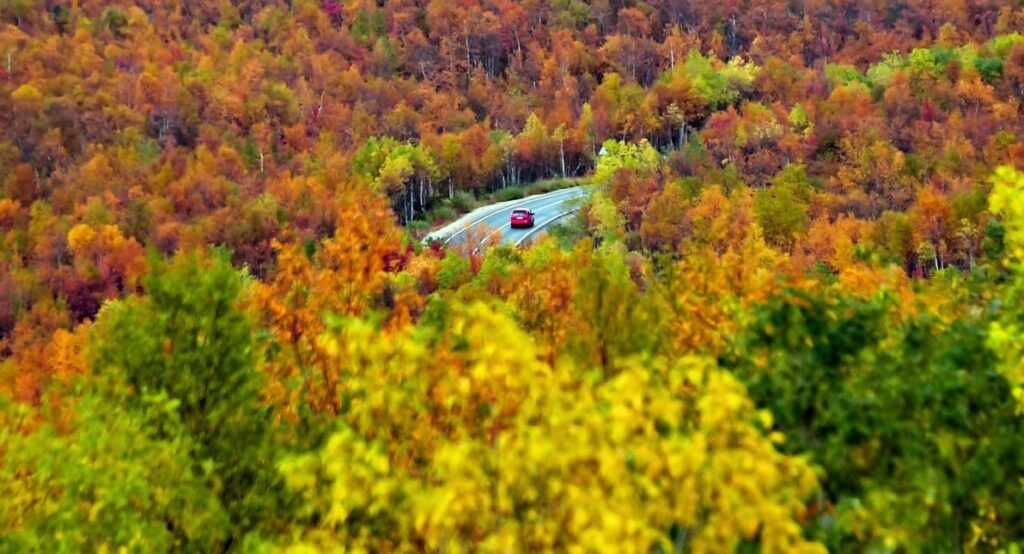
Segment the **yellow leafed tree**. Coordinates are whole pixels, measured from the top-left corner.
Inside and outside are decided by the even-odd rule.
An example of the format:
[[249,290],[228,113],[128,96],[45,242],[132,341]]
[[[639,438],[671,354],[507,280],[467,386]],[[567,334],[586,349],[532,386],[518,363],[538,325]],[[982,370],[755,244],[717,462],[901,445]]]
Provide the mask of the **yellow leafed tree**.
[[991,211],[1002,216],[1006,230],[1005,241],[1007,256],[1006,263],[1014,277],[1005,297],[999,320],[993,323],[990,330],[989,344],[1001,357],[1001,370],[1013,388],[1013,393],[1018,402],[1020,411],[1024,412],[1024,174],[1009,167],[999,167],[993,177],[993,189],[989,202]]
[[742,386],[728,373],[702,357],[619,361],[614,377],[596,382],[582,375],[593,375],[569,364],[544,364],[531,339],[508,318],[481,304],[451,307],[443,323],[422,326],[390,341],[380,340],[366,323],[341,323],[323,334],[318,342],[339,366],[341,395],[350,401],[340,414],[341,426],[320,452],[288,459],[281,466],[291,487],[302,494],[318,525],[302,533],[286,551],[379,551],[520,552],[524,551],[645,552],[659,545],[666,551],[684,546],[695,552],[731,552],[744,540],[760,542],[763,552],[824,552],[823,548],[802,538],[800,522],[805,499],[817,489],[815,474],[805,460],[780,454],[774,446],[782,437],[770,431],[771,417],[755,409]]

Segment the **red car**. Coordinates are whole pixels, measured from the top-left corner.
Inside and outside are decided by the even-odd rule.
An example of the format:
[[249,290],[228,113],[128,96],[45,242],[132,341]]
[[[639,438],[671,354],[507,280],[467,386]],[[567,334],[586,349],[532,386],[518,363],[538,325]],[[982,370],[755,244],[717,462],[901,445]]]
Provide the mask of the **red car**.
[[514,209],[511,215],[510,224],[511,228],[524,227],[533,227],[535,222],[534,219],[534,214],[532,211],[525,209]]

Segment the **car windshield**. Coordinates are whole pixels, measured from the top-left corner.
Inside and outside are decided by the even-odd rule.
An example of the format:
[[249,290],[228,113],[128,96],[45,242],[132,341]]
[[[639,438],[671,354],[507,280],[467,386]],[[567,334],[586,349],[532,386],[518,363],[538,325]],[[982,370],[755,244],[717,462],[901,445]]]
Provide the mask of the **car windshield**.
[[516,216],[523,216],[528,215],[529,211],[525,210],[518,209],[513,211],[513,215]]

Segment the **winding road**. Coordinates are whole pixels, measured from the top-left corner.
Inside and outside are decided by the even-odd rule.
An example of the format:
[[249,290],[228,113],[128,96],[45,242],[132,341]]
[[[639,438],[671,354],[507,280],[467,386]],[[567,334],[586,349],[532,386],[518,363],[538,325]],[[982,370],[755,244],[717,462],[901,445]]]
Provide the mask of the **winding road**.
[[[466,214],[455,222],[428,235],[427,240],[441,240],[450,245],[458,245],[465,241],[471,228],[474,234],[484,235],[483,243],[485,246],[494,230],[500,233],[501,241],[518,246],[543,234],[546,227],[564,216],[577,210],[580,204],[579,200],[590,194],[587,187],[578,186],[544,194],[527,197],[522,199],[483,207]],[[522,229],[511,229],[510,224],[511,213],[515,209],[531,209],[535,215],[535,227]]]

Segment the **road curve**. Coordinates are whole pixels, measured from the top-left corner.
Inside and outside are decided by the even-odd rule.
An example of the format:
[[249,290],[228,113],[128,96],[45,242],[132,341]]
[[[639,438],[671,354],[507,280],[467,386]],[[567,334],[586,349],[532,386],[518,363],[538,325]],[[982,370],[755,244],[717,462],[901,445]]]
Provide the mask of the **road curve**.
[[[493,230],[499,231],[502,242],[518,245],[529,239],[536,239],[544,232],[544,228],[555,221],[578,209],[579,204],[578,199],[588,196],[589,190],[585,187],[579,186],[528,197],[519,200],[480,208],[463,216],[458,222],[428,236],[428,240],[438,239],[452,246],[465,242],[469,229],[476,236],[484,235],[485,246]],[[509,222],[513,209],[531,209],[535,214],[535,227],[526,229],[512,229]]]

